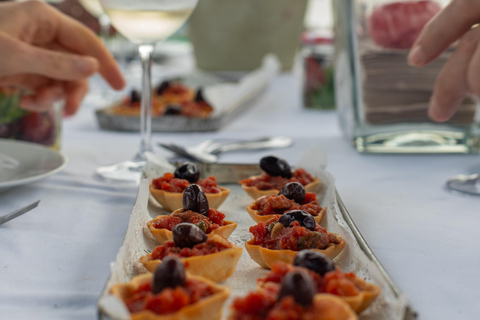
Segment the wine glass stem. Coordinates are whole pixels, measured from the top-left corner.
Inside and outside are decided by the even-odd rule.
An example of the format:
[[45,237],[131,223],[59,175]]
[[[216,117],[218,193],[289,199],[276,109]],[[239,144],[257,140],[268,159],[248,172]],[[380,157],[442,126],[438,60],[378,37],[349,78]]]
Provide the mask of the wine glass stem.
[[139,53],[141,58],[142,68],[142,85],[141,108],[141,121],[140,125],[141,135],[141,144],[139,154],[141,158],[145,159],[144,154],[148,151],[152,151],[151,138],[152,97],[151,72],[152,58],[154,50],[154,45],[148,44],[143,44],[139,46]]
[[100,30],[100,35],[104,42],[106,44],[110,34],[110,19],[107,14],[103,13],[104,14],[101,14],[99,18]]

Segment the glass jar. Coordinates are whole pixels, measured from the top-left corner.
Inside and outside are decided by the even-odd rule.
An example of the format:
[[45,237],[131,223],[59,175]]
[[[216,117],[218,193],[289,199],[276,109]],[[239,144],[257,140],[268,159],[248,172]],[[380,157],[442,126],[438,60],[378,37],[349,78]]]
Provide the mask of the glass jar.
[[35,112],[23,110],[19,106],[19,101],[20,95],[14,91],[8,89],[0,88],[0,138],[13,139],[38,143],[57,150],[60,148],[61,127],[61,123],[63,107],[63,102],[54,103],[48,111],[42,112]]
[[335,32],[335,69],[336,101],[339,112],[342,129],[358,151],[364,152],[413,153],[478,153],[480,149],[480,133],[478,105],[473,98],[466,98],[453,118],[445,123],[436,123],[429,120],[427,111],[436,78],[453,49],[449,49],[433,62],[422,68],[407,65],[407,58],[410,48],[423,27],[449,1],[334,0]]
[[323,34],[312,31],[306,31],[302,36],[303,50],[302,48],[303,64],[303,105],[308,108],[321,109],[335,109],[334,79],[333,60],[334,56],[333,37],[329,34]]

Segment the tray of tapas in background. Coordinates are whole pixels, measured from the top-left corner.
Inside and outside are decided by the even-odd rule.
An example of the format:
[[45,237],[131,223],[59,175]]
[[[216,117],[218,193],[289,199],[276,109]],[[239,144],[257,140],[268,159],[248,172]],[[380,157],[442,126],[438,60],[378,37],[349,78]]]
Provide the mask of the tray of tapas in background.
[[[152,90],[152,132],[193,132],[216,131],[220,129],[254,104],[254,100],[263,93],[279,70],[278,62],[275,57],[267,56],[260,68],[245,75],[236,82],[229,82],[217,75],[201,72],[194,73],[175,78],[168,79],[155,86]],[[107,107],[96,110],[96,117],[100,127],[107,130],[118,131],[140,131],[140,108],[141,92],[133,89],[127,96]]]

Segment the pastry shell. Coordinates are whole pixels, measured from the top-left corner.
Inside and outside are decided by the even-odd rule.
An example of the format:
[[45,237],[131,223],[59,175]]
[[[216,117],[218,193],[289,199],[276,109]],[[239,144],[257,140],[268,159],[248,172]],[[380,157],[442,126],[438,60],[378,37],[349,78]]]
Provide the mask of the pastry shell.
[[[147,222],[147,226],[150,231],[155,238],[162,246],[166,241],[173,240],[172,231],[165,229],[158,229],[153,226],[155,222],[167,216],[163,216],[159,215],[154,219]],[[236,223],[230,221],[224,220],[227,224],[216,229],[209,233],[208,235],[216,234],[221,236],[227,239],[233,232],[236,229],[237,225]],[[184,211],[182,207],[181,209],[176,210],[172,213],[180,213]]]
[[[269,220],[275,216],[274,214],[264,215],[259,215],[257,210],[252,209],[253,205],[252,203],[251,205],[247,206],[247,210],[252,219],[257,223],[263,223]],[[326,207],[323,207],[321,211],[319,212],[317,216],[313,216],[313,217],[317,224],[320,224],[321,219],[322,220],[326,213]]]
[[[169,192],[159,189],[157,189],[150,185],[150,192],[155,199],[162,205],[165,210],[169,211],[173,211],[184,207],[182,201],[183,197],[183,193],[177,193]],[[230,191],[228,188],[220,187],[221,193],[205,193],[209,203],[209,207],[217,209],[226,199],[230,193]]]
[[355,296],[347,296],[339,297],[343,300],[358,314],[370,306],[372,303],[380,293],[381,289],[377,286],[362,279],[356,276],[355,280],[354,280],[356,284],[361,290],[359,294]]
[[[249,196],[255,200],[263,196],[272,195],[276,195],[278,194],[280,190],[275,189],[267,190],[260,190],[255,186],[247,186],[243,184],[241,186],[246,192]],[[306,192],[315,192],[316,188],[320,185],[320,179],[316,178],[314,178],[314,180],[310,183],[304,186]],[[261,177],[259,176],[254,176],[250,178]]]
[[[315,320],[358,320],[358,317],[345,301],[333,295],[325,294],[318,294],[314,296],[313,304],[315,305]],[[231,314],[228,319],[232,320],[236,319],[235,314]]]
[[[288,250],[273,250],[262,247],[254,244],[255,238],[253,238],[245,243],[245,247],[251,258],[256,262],[262,267],[265,268],[270,269],[273,264],[277,262],[284,262],[290,264],[292,264],[296,255],[298,254],[298,251]],[[320,252],[324,254],[331,259],[333,259],[342,251],[346,244],[344,239],[337,235],[340,242],[339,244],[330,243],[327,248],[322,250],[316,249],[311,249]]]
[[[354,281],[357,288],[361,290],[358,295],[352,296],[342,296],[332,295],[334,296],[339,298],[348,304],[352,310],[358,314],[370,306],[372,303],[380,293],[381,289],[377,286],[364,280],[357,276],[356,275]],[[262,282],[257,284],[257,289],[261,290],[271,285],[280,286],[280,283]],[[317,293],[316,296],[321,295],[331,295],[327,293]]]
[[339,298],[333,295],[327,294],[318,294],[314,296],[314,300],[316,315],[315,320],[358,320],[358,316],[349,306],[346,302]]
[[[232,244],[232,247],[216,253],[200,256],[196,256],[179,259],[184,263],[186,271],[193,275],[200,276],[215,282],[222,282],[229,278],[233,273],[240,258],[242,253],[242,248],[236,246]],[[139,262],[143,264],[148,271],[153,272],[162,261],[160,260],[152,260],[151,253],[140,257]]]
[[[231,290],[227,287],[219,285],[207,279],[191,275],[188,275],[188,278],[192,278],[204,282],[212,289],[213,293],[212,295],[198,301],[197,303],[187,306],[172,314],[164,315],[159,315],[149,310],[145,310],[130,315],[132,320],[221,320],[223,305],[229,296]],[[115,284],[111,289],[111,293],[123,301],[137,289],[141,285],[151,281],[152,275],[151,273],[137,276],[131,279],[131,281],[127,283]]]

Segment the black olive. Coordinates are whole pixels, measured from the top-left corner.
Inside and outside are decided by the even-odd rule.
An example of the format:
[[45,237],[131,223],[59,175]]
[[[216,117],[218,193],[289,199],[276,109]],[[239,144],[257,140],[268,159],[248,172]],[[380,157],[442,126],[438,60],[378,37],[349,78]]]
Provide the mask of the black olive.
[[312,215],[302,210],[292,210],[285,213],[279,218],[279,222],[283,224],[285,227],[289,227],[292,222],[294,221],[298,221],[300,225],[312,231],[314,231],[316,226],[316,223]]
[[163,81],[158,87],[156,90],[156,94],[158,95],[162,95],[165,90],[170,87],[170,82],[168,81]]
[[274,156],[265,156],[260,161],[260,165],[261,169],[271,176],[279,176],[290,179],[292,175],[291,169],[288,163],[284,159],[278,158]]
[[137,103],[141,101],[141,96],[140,92],[134,89],[133,89],[130,94],[130,103]]
[[325,255],[319,252],[312,250],[301,250],[296,256],[293,263],[296,266],[307,268],[317,273],[322,276],[326,273],[335,270],[335,265],[332,260]]
[[294,201],[299,204],[303,204],[303,203],[305,199],[306,193],[304,186],[297,182],[291,182],[286,184],[285,184],[280,191],[279,194],[280,195],[282,194],[287,198]]
[[287,273],[282,282],[280,292],[278,297],[278,301],[280,301],[285,297],[289,296],[293,296],[295,302],[305,307],[310,306],[312,303],[314,296],[316,292],[315,288],[313,284],[313,280],[308,274],[308,273],[302,270],[298,270]]
[[191,184],[184,191],[182,200],[184,209],[192,211],[203,215],[208,217],[209,213],[209,206],[207,198],[201,187],[195,184]]
[[197,182],[200,176],[200,173],[198,168],[195,163],[190,162],[186,162],[177,168],[174,173],[175,178],[181,179],[185,179],[191,183],[193,183]]
[[177,225],[172,229],[173,240],[176,247],[183,248],[187,247],[192,249],[196,245],[204,242],[208,239],[206,233],[202,231],[199,227],[193,224],[189,223],[181,223]]
[[201,88],[199,88],[196,93],[194,100],[196,102],[206,102],[206,101],[203,94],[203,89]]
[[168,288],[174,288],[178,286],[184,286],[186,281],[185,268],[182,262],[178,258],[174,257],[166,257],[160,265],[159,265],[154,272],[152,282],[152,292],[156,294],[160,293],[163,289]]
[[181,114],[182,110],[182,105],[178,104],[170,104],[166,106],[164,113],[164,115],[177,115]]

